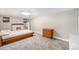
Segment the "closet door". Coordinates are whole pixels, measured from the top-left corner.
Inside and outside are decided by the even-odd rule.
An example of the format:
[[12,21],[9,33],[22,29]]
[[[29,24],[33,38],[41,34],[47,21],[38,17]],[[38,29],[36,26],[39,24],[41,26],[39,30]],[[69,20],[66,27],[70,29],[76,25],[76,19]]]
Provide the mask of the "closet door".
[[30,30],[30,25],[28,21],[26,24],[27,29]]
[[30,30],[30,24],[31,23],[27,22],[25,23],[24,24],[24,28],[28,30]]

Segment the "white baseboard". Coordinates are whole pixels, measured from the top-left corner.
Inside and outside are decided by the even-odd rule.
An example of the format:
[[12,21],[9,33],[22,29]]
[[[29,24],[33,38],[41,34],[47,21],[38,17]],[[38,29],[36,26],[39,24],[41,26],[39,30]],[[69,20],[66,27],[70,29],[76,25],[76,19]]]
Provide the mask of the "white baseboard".
[[54,38],[59,39],[64,41],[69,42],[69,40],[65,39],[55,36],[54,37]]
[[42,33],[40,32],[34,31],[34,32],[42,35]]
[[39,34],[42,35],[42,33],[41,32],[33,31],[34,32]]
[[[65,39],[55,36],[54,37],[54,38],[59,39],[64,41],[69,42],[69,40]],[[43,35],[41,34],[43,33],[39,32],[34,31],[37,33]]]

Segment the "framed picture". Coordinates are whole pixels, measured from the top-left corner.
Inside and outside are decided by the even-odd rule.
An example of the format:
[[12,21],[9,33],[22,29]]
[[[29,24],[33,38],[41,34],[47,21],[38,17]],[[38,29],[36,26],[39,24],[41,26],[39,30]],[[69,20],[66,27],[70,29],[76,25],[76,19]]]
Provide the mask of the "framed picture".
[[3,23],[11,22],[10,21],[10,17],[3,17]]

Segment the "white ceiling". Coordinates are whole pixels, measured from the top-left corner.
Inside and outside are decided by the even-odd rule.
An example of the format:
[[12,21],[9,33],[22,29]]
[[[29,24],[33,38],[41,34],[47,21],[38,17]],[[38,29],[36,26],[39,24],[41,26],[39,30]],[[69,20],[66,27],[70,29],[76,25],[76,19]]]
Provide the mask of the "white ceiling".
[[52,13],[56,13],[69,10],[74,9],[72,8],[0,8],[0,15],[9,16],[13,16],[24,17],[28,17],[24,15],[23,16],[22,12],[27,12],[31,13],[31,15],[32,17],[37,16],[44,15]]

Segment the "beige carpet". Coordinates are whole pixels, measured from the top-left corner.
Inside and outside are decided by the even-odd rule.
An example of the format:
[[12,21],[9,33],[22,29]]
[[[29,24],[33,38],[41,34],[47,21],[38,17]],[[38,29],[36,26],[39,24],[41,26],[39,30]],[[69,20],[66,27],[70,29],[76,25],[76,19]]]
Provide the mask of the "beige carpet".
[[69,48],[69,43],[61,40],[55,39],[51,39],[53,40],[40,36],[42,35],[36,34],[35,36],[28,38],[18,41],[8,44],[4,45],[0,47],[0,50],[68,50]]

